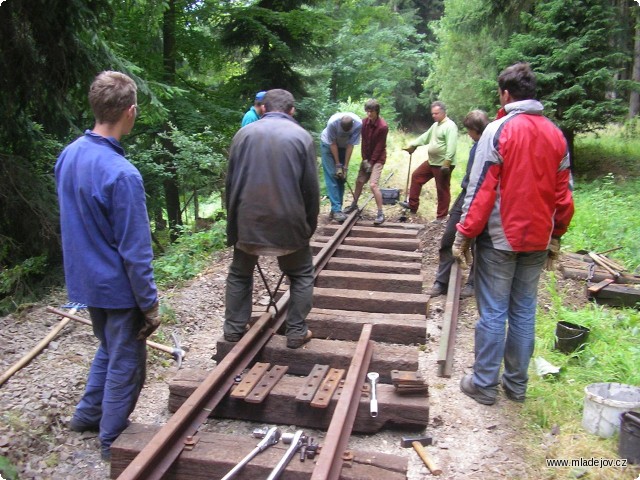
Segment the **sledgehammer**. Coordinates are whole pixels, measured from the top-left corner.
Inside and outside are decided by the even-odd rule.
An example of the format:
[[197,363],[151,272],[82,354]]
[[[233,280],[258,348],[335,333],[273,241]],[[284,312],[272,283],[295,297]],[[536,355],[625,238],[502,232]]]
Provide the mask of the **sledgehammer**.
[[401,447],[406,448],[413,447],[429,470],[434,476],[440,475],[443,471],[439,468],[438,468],[427,452],[423,447],[424,446],[432,444],[432,437],[402,437],[401,443]]

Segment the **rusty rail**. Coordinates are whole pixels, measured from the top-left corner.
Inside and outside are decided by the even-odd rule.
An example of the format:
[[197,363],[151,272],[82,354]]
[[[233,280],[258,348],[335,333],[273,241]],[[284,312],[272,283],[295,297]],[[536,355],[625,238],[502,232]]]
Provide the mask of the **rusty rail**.
[[311,480],[337,480],[340,476],[343,463],[342,455],[346,448],[351,432],[357,411],[359,400],[359,394],[362,390],[366,375],[373,354],[373,343],[370,339],[372,331],[372,324],[364,324],[344,385],[332,417],[318,461],[313,471]]
[[458,262],[454,262],[451,269],[449,283],[449,287],[446,300],[442,331],[438,355],[438,376],[451,378],[453,359],[457,329],[462,274]]

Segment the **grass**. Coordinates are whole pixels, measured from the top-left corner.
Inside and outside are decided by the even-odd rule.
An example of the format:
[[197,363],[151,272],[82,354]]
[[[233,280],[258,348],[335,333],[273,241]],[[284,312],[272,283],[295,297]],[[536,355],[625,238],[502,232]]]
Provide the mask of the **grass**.
[[[545,458],[577,459],[582,458],[618,458],[618,434],[606,440],[590,433],[582,427],[583,404],[585,387],[590,384],[614,382],[640,386],[640,312],[632,309],[615,309],[591,304],[585,308],[574,310],[563,305],[563,292],[559,289],[551,275],[546,287],[552,298],[552,303],[546,311],[539,309],[536,328],[536,346],[534,358],[540,357],[561,369],[559,375],[552,377],[541,377],[536,374],[532,363],[527,399],[521,412],[528,434],[525,448],[529,453],[529,464],[536,466],[544,466]],[[590,329],[588,340],[583,350],[566,355],[554,349],[556,323],[561,320],[581,325]],[[629,468],[592,468],[588,470],[590,479],[635,479],[640,472]],[[583,471],[569,468],[546,468],[538,471],[532,478],[544,478],[553,479],[576,478]]]

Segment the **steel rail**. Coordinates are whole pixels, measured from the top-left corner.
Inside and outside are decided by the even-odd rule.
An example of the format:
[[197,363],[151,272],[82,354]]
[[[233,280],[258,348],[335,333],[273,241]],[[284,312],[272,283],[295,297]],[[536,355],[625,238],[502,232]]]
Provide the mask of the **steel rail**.
[[360,399],[360,393],[363,387],[367,371],[370,364],[373,352],[373,344],[371,340],[372,324],[365,324],[363,328],[342,390],[331,420],[318,460],[311,476],[311,480],[335,480],[339,479],[344,460],[342,456],[346,449],[356,416]]
[[[160,480],[179,456],[184,448],[187,437],[195,437],[200,427],[223,399],[233,385],[236,375],[247,367],[272,336],[277,332],[284,322],[291,292],[286,291],[276,305],[277,316],[270,312],[265,312],[235,346],[230,351],[142,450],[138,454],[118,477],[118,480]],[[357,220],[358,211],[354,211],[314,258],[315,277],[320,273]]]
[[453,359],[457,330],[462,274],[461,269],[457,261],[452,264],[449,281],[449,287],[446,300],[442,331],[439,348],[438,357],[438,377],[450,378],[452,373]]

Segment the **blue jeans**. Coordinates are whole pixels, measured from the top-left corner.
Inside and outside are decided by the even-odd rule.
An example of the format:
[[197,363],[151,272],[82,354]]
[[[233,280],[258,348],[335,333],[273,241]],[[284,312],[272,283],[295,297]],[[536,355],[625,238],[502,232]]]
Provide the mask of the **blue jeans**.
[[85,393],[76,408],[74,416],[81,424],[99,426],[99,437],[103,449],[107,449],[126,427],[129,416],[135,407],[145,380],[146,372],[146,344],[144,340],[137,340],[136,336],[143,323],[142,313],[139,308],[123,309],[106,309],[89,307],[93,330],[100,343],[89,371]]
[[[338,181],[335,177],[336,170],[335,169],[336,164],[330,149],[330,145],[323,143],[321,145],[321,156],[327,195],[329,197],[332,212],[338,212],[342,211],[343,200],[344,196],[345,182]],[[339,158],[340,162],[344,165],[346,150],[345,148],[338,148]]]
[[[503,385],[516,395],[524,395],[527,388],[529,362],[534,350],[535,336],[535,319],[538,284],[541,272],[547,256],[547,251],[526,252],[511,252],[498,250],[476,243],[475,268],[475,293],[480,317],[475,328],[475,358],[473,380],[476,387],[489,396],[496,397],[501,364],[504,359]],[[505,332],[507,320],[508,326]]]
[[[290,281],[290,299],[287,307],[286,330],[286,337],[304,337],[307,332],[306,318],[312,307],[313,299],[314,275],[313,259],[308,246],[287,255],[277,257],[280,268],[288,277]],[[252,309],[253,273],[259,257],[234,247],[233,259],[227,276],[226,291],[224,333],[232,336],[244,334],[246,326],[250,320]],[[274,288],[275,284],[269,287]]]

